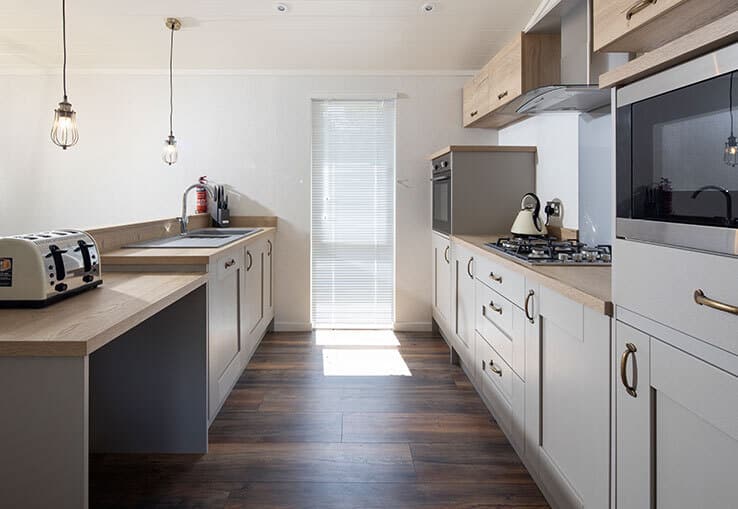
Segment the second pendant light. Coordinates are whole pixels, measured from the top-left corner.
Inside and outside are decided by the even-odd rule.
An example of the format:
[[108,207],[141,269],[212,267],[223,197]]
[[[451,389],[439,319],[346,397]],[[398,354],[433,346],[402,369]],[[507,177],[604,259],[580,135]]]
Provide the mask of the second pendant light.
[[170,130],[163,149],[162,158],[165,163],[171,166],[177,162],[178,156],[177,143],[173,133],[173,46],[174,32],[180,30],[181,26],[180,20],[173,18],[167,18],[166,25],[171,32],[170,39],[169,79],[170,105],[169,124]]

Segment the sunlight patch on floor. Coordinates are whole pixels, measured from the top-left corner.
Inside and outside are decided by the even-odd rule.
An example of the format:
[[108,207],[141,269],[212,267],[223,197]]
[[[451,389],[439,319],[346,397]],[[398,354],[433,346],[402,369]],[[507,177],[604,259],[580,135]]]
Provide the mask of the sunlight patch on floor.
[[347,347],[399,347],[400,343],[392,330],[316,330],[315,333],[316,346]]
[[323,368],[325,376],[412,376],[408,367],[398,350],[385,348],[377,349],[347,349],[325,348],[323,352]]

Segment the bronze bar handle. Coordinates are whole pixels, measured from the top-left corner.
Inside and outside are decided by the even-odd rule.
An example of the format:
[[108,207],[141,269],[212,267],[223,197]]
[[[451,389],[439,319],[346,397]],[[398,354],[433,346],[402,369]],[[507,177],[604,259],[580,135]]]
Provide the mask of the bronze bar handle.
[[626,19],[629,20],[636,14],[649,6],[657,3],[657,0],[639,0],[629,8],[626,12]]
[[472,257],[471,257],[468,262],[467,267],[467,273],[470,278],[473,279],[473,275],[471,271],[471,266],[473,262],[474,258]]
[[233,259],[230,260],[225,262],[224,267],[226,270],[235,264],[235,260]]
[[502,282],[502,276],[496,275],[495,276],[494,272],[490,272],[490,273],[489,277],[494,281],[501,284]]
[[630,384],[627,377],[627,365],[629,357],[633,354],[635,362],[635,353],[637,350],[636,346],[632,343],[626,343],[626,349],[621,356],[620,371],[621,380],[628,394],[635,398],[637,394],[636,390],[638,381],[637,366],[634,362],[633,377],[633,385]]
[[478,114],[478,110],[476,110],[470,113],[471,118],[472,117],[474,117]]
[[492,360],[490,360],[489,365],[491,371],[501,377],[502,375],[502,371],[499,367],[495,366],[494,361]]
[[501,100],[508,95],[508,91],[507,90],[501,93],[497,95],[498,100]]
[[503,308],[501,307],[495,306],[494,302],[492,301],[491,300],[489,305],[492,310],[497,313],[501,315],[502,315],[503,311]]
[[447,263],[450,263],[450,258],[449,260],[448,254],[450,247],[451,246],[446,246],[444,252],[444,258]]
[[272,244],[271,240],[267,240],[267,242],[269,249],[267,253],[268,256],[271,256],[272,254]]
[[529,306],[530,302],[535,294],[534,290],[529,290],[529,292],[526,297],[525,299],[524,308],[524,312],[526,317],[529,321],[531,324],[535,323],[535,317],[530,314],[529,311]]
[[250,251],[247,251],[246,254],[248,257],[249,261],[248,265],[246,269],[249,272],[252,267],[253,263],[253,259],[251,254]]
[[731,314],[738,315],[738,306],[736,306],[721,302],[707,297],[701,289],[697,289],[694,293],[694,301],[699,305],[704,305],[711,308]]

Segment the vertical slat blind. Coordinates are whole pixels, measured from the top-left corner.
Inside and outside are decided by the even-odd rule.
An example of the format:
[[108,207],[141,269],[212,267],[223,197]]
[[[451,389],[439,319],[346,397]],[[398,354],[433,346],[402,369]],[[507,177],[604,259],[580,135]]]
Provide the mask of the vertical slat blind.
[[312,102],[312,321],[315,328],[389,328],[393,325],[394,305],[394,197],[395,163],[395,102],[391,100],[317,100]]

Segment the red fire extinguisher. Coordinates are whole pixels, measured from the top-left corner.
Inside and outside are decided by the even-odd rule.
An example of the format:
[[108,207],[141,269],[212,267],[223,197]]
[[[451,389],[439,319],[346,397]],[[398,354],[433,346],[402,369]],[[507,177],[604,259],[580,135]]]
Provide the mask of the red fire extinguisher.
[[197,188],[196,195],[196,211],[198,214],[207,213],[208,209],[207,194],[206,188],[203,186],[207,185],[207,176],[202,176],[198,179],[201,186]]

